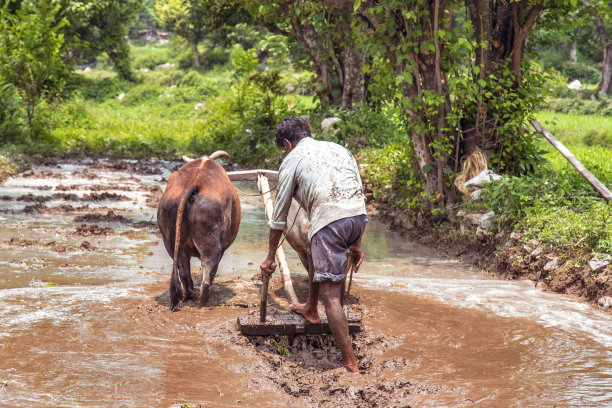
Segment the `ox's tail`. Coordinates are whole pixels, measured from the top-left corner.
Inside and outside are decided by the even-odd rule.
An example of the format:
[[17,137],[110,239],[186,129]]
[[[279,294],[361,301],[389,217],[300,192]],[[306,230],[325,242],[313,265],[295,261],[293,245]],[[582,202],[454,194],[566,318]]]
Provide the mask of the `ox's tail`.
[[190,187],[183,191],[179,205],[176,218],[175,236],[175,240],[173,256],[173,264],[170,282],[170,289],[169,287],[171,305],[170,306],[170,311],[175,311],[181,296],[181,286],[178,275],[178,254],[180,249],[181,233],[182,220],[186,202],[198,189],[197,185],[192,184]]

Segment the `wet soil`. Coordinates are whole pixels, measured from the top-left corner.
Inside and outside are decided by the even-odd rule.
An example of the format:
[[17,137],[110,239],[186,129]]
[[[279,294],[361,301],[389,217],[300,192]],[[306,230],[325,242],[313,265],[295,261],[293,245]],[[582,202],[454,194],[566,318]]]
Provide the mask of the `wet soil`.
[[[363,331],[352,336],[361,374],[328,372],[340,366],[340,355],[330,335],[246,337],[238,333],[237,316],[259,312],[259,283],[256,264],[265,253],[264,223],[259,197],[242,197],[243,217],[239,238],[224,256],[207,306],[200,309],[194,300],[181,302],[178,313],[169,312],[168,281],[171,261],[156,233],[155,212],[164,181],[179,163],[52,160],[0,186],[2,219],[0,235],[0,406],[143,406],[374,407],[452,407],[605,406],[612,403],[612,331],[609,319],[586,305],[551,298],[523,286],[489,280],[481,272],[468,270],[388,231],[372,217],[364,246],[367,258],[353,284],[347,306],[363,316]],[[297,297],[305,301],[308,281],[295,255],[288,252]],[[279,276],[270,281],[269,309],[289,312]],[[109,194],[119,190],[127,199],[92,200],[82,205],[84,194]],[[34,204],[19,197],[39,197],[38,190],[62,195]],[[191,266],[196,287],[201,283],[200,267]]]

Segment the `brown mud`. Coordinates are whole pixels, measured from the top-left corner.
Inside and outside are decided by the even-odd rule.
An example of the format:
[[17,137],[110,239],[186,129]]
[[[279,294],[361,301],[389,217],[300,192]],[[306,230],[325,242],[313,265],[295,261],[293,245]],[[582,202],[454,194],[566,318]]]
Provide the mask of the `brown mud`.
[[[594,407],[612,403],[611,333],[605,332],[606,318],[573,303],[557,304],[555,300],[536,298],[522,310],[515,304],[526,295],[524,288],[507,290],[507,285],[490,283],[477,272],[466,271],[426,249],[411,246],[397,235],[389,236],[373,216],[368,229],[369,241],[364,243],[367,259],[352,285],[348,306],[362,315],[364,331],[351,335],[361,374],[328,372],[342,365],[332,335],[245,337],[238,332],[236,317],[259,312],[259,283],[256,264],[266,252],[259,197],[243,197],[242,233],[224,257],[207,306],[199,309],[195,300],[181,302],[178,313],[169,312],[168,278],[172,261],[160,242],[154,218],[164,179],[178,163],[51,160],[11,184],[12,197],[30,196],[14,190],[28,179],[34,192],[43,181],[63,180],[51,189],[69,195],[90,191],[99,193],[124,191],[128,199],[81,205],[58,198],[33,205],[15,198],[3,212],[0,247],[0,406],[145,406],[370,407]],[[269,310],[289,311],[278,274],[270,280]],[[304,302],[307,294],[307,279],[295,256],[288,253],[297,296]],[[595,334],[588,336],[550,323],[562,318]],[[541,321],[529,313],[536,305],[553,317]],[[201,282],[200,267],[192,266],[195,287]],[[572,314],[554,315],[554,307],[567,308]],[[500,300],[488,297],[486,284]],[[492,308],[479,307],[493,302]]]

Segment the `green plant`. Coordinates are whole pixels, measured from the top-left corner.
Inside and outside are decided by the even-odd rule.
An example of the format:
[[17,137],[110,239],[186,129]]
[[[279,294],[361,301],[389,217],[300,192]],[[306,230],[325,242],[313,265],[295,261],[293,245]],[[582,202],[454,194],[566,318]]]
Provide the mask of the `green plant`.
[[30,136],[34,135],[33,122],[36,108],[41,99],[52,99],[59,96],[65,84],[65,78],[70,70],[65,63],[66,53],[64,37],[61,31],[68,21],[59,16],[60,7],[49,0],[41,0],[35,4],[25,1],[14,14],[8,8],[10,2],[6,2],[0,10],[0,63],[0,78],[16,87],[20,96],[24,100],[28,126],[30,131]]
[[245,77],[252,73],[255,69],[257,65],[258,61],[256,51],[254,48],[248,50],[244,50],[240,45],[234,45],[232,49],[231,56],[232,67],[233,67],[232,73],[232,77],[236,78],[240,78]]
[[21,113],[19,99],[16,90],[13,85],[0,83],[0,145],[7,143],[16,141],[22,138],[25,125],[24,118]]
[[274,346],[275,350],[276,353],[285,357],[291,357],[291,350],[288,343],[288,339],[287,336],[281,336],[276,339],[274,338],[270,339],[271,344]]

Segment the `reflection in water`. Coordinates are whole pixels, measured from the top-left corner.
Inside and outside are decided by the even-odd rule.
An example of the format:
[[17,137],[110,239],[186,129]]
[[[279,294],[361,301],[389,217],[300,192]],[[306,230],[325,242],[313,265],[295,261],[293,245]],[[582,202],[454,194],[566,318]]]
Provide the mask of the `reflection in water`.
[[[1,214],[0,236],[0,406],[34,405],[53,406],[162,406],[190,402],[220,406],[254,406],[288,405],[287,395],[271,385],[249,386],[254,374],[235,369],[242,360],[241,352],[226,348],[227,344],[208,329],[233,320],[245,309],[218,306],[202,309],[187,306],[172,314],[156,300],[167,288],[171,261],[153,227],[140,227],[115,221],[97,223],[115,230],[111,235],[83,236],[76,234],[73,211],[36,214]],[[449,391],[443,395],[415,395],[414,406],[464,406],[468,398],[480,407],[571,406],[597,407],[612,406],[612,327],[610,315],[570,298],[536,291],[531,283],[494,280],[474,269],[467,268],[386,230],[384,225],[371,217],[364,240],[366,260],[357,276],[354,293],[371,309],[364,321],[367,330],[402,337],[402,344],[388,353],[408,358],[412,365],[407,375],[416,381],[442,385]],[[65,193],[87,194],[92,183],[126,196],[130,200],[93,202],[54,200],[44,202],[47,207],[69,204],[76,207],[88,204],[91,211],[114,211],[134,221],[154,221],[155,209],[147,206],[148,187],[161,184],[160,174],[133,176],[126,171],[97,170],[95,180],[82,176],[83,165],[65,163],[58,167],[34,168],[60,173],[64,178],[16,177],[0,187],[0,196],[51,195],[61,185]],[[241,296],[224,288],[221,280],[255,275],[267,249],[261,198],[242,195],[243,216],[238,239],[221,260],[216,296]],[[286,250],[293,275],[306,275],[295,253]],[[20,210],[31,202],[0,200],[0,210]],[[254,185],[240,182],[238,189],[254,193]],[[166,178],[171,166],[161,163]]]

